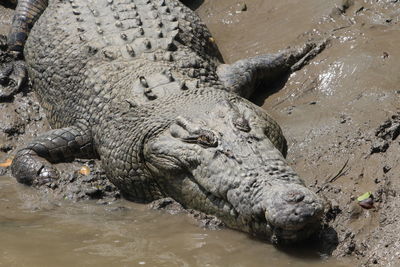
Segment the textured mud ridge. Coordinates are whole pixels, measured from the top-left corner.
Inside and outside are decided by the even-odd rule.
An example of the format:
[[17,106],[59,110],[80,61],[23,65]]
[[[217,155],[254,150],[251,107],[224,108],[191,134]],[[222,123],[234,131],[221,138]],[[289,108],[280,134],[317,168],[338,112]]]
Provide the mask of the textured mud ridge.
[[[255,101],[264,107],[281,125],[289,142],[289,160],[291,164],[310,187],[328,200],[330,204],[324,228],[313,241],[322,248],[322,252],[340,260],[355,262],[359,265],[396,266],[400,264],[400,223],[398,216],[400,210],[399,149],[400,121],[398,111],[400,98],[399,77],[400,69],[398,44],[400,40],[400,3],[396,1],[324,1],[316,0],[282,1],[256,0],[249,2],[225,0],[216,1],[206,0],[190,2],[209,27],[226,61],[231,62],[241,58],[263,53],[274,52],[287,46],[300,44],[311,38],[330,38],[330,45],[312,63],[280,83],[273,85],[263,85],[260,89],[263,93],[255,97]],[[0,90],[0,162],[12,156],[18,146],[49,128],[41,109],[28,85],[15,95],[8,95],[6,86]],[[61,179],[57,183],[47,184],[40,188],[38,192],[60,199],[77,200],[93,200],[101,204],[118,203],[120,196],[115,187],[106,180],[96,161],[75,161],[72,165],[60,163]],[[191,211],[186,211],[171,199],[165,199],[152,204],[152,208],[165,210],[169,213],[187,214],[203,227],[218,228],[222,225],[217,219]],[[359,206],[356,198],[369,190],[374,197],[374,208],[366,210]],[[0,34],[6,34],[12,11],[1,6]],[[79,174],[79,170],[84,165],[90,168],[90,175]],[[8,168],[0,168],[0,176],[9,175]],[[0,53],[1,64],[11,60]],[[4,47],[0,38],[0,46]]]

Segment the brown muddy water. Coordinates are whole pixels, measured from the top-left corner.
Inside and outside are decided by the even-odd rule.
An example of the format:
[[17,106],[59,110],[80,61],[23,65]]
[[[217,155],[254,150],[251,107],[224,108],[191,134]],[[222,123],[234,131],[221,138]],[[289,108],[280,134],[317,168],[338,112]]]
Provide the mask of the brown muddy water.
[[336,261],[297,247],[297,253],[285,253],[266,243],[252,239],[245,234],[230,230],[206,230],[199,227],[184,215],[169,215],[162,212],[149,210],[147,206],[125,201],[120,201],[107,205],[101,205],[91,201],[74,203],[52,199],[45,195],[40,195],[37,191],[18,184],[12,178],[2,176],[0,180],[0,266],[167,266],[347,266],[345,261]]

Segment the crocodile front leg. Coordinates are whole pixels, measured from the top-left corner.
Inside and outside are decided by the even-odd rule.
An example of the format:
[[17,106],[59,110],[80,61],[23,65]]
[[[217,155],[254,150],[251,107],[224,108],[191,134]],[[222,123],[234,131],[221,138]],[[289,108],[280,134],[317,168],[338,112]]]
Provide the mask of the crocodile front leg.
[[[26,80],[27,76],[26,67],[24,61],[22,60],[23,56],[22,54],[25,43],[29,33],[34,24],[48,5],[48,0],[19,0],[15,12],[10,32],[7,39],[7,52],[14,60],[8,63],[0,68],[0,97],[7,98],[18,92]],[[4,43],[3,39],[2,43]]]
[[98,157],[94,149],[91,132],[89,128],[84,123],[80,123],[75,126],[52,130],[37,138],[30,143],[24,148],[18,151],[11,166],[12,173],[18,182],[29,185],[41,185],[59,177],[58,172],[53,168],[52,163],[68,162],[76,158],[93,158]]
[[261,82],[275,81],[284,75],[297,70],[307,63],[309,59],[313,58],[325,48],[326,42],[323,42],[319,44],[310,43],[298,48],[285,50],[275,54],[269,54],[261,55],[246,59],[240,60],[232,64],[222,64],[218,66],[217,71],[218,76],[228,90],[241,96],[249,99],[257,85]]

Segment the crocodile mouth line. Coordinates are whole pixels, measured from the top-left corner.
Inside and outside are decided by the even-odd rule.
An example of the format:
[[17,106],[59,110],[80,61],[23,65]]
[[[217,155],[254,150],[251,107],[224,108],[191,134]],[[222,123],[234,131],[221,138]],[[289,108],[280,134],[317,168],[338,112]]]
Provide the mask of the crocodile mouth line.
[[[269,223],[265,217],[260,217],[256,218],[250,215],[250,218],[246,218],[240,215],[240,214],[231,203],[225,199],[215,195],[208,191],[199,183],[196,180],[192,175],[188,175],[188,178],[194,186],[196,186],[204,197],[210,201],[215,209],[214,215],[221,218],[225,216],[220,216],[217,212],[219,209],[221,212],[221,207],[227,207],[227,210],[223,210],[224,214],[222,215],[227,215],[231,218],[230,223],[224,222],[228,226],[235,229],[245,232],[248,232],[251,235],[266,239],[272,236],[274,227]],[[243,228],[249,229],[247,231]]]
[[206,206],[185,207],[197,209],[200,211],[212,214],[220,218],[226,226],[249,234],[259,239],[268,241],[275,245],[288,244],[296,242],[308,238],[318,225],[317,220],[308,223],[297,229],[285,229],[272,224],[264,217],[259,215],[257,216],[248,214],[248,217],[241,215],[229,201],[208,191],[195,179],[191,173],[185,173],[185,178],[189,181],[191,186],[198,192],[198,198],[206,201],[199,200],[199,203],[206,203]]
[[[236,219],[237,221],[239,214],[232,204],[230,203],[225,199],[221,197],[217,196],[211,192],[207,191],[193,176],[193,175],[189,174],[187,177],[193,185],[197,187],[203,196],[212,203],[215,208],[216,206],[219,211],[221,206],[223,207],[227,206],[229,211],[230,215],[235,217],[235,221]],[[213,214],[217,216],[219,215]]]

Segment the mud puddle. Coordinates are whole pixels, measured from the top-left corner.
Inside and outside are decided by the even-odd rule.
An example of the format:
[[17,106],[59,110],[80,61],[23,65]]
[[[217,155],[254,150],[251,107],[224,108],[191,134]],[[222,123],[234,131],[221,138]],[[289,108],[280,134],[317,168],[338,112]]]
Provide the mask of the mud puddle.
[[15,183],[12,178],[2,176],[0,180],[0,266],[142,266],[308,266],[346,266],[345,262],[333,260],[309,251],[297,256],[281,252],[269,244],[254,240],[244,234],[229,230],[206,230],[199,227],[185,215],[170,215],[163,212],[149,210],[147,206],[121,200],[108,205],[99,205],[93,201],[73,202],[54,199],[35,190]]

